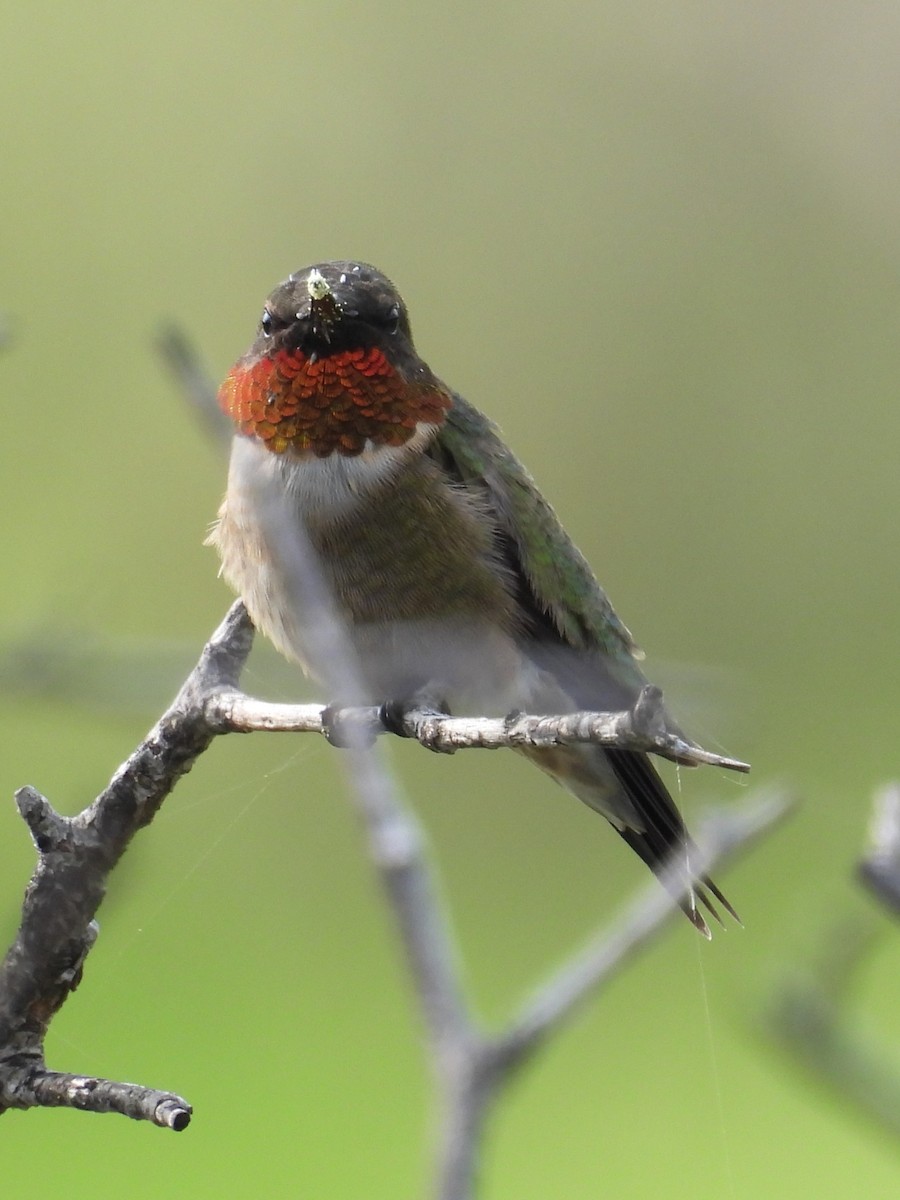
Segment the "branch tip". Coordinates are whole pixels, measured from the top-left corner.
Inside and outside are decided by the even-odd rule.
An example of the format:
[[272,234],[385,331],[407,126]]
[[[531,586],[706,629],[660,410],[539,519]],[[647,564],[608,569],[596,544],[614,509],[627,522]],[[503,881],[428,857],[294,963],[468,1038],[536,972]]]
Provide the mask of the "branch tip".
[[192,1115],[192,1108],[179,1099],[170,1098],[158,1103],[152,1121],[159,1126],[169,1128],[176,1132],[180,1132],[186,1129],[190,1123]]
[[15,799],[20,814],[28,827],[36,847],[42,856],[56,848],[71,833],[71,821],[57,813],[46,797],[32,786],[27,785],[15,791]]
[[254,637],[254,627],[242,600],[237,600],[232,605],[226,615],[205,646],[196,669],[197,682],[201,690],[213,687],[235,687],[251,650]]
[[900,783],[894,782],[883,787],[875,795],[869,827],[868,849],[856,868],[858,877],[889,911],[900,915]]

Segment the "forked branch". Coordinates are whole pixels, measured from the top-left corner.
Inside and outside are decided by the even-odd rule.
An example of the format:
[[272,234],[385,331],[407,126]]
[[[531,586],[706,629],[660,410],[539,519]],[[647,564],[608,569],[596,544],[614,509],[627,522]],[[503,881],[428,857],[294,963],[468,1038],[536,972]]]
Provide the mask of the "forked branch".
[[[318,705],[272,705],[241,693],[238,680],[252,644],[253,629],[241,602],[235,602],[170,707],[89,808],[72,818],[61,817],[35,788],[22,788],[16,796],[40,857],[25,896],[20,929],[0,968],[0,1109],[63,1105],[98,1112],[116,1112],[177,1130],[187,1127],[192,1109],[183,1097],[145,1087],[49,1070],[44,1061],[44,1040],[50,1021],[79,982],[97,930],[94,920],[110,874],[136,832],[151,821],[167,795],[217,735],[237,731],[319,732],[345,746],[352,793],[399,930],[419,1000],[442,1107],[437,1194],[443,1200],[471,1197],[482,1119],[505,1079],[592,989],[596,989],[677,910],[675,898],[656,884],[593,942],[539,987],[504,1031],[490,1038],[476,1024],[462,987],[458,955],[415,816],[401,800],[373,740],[389,729],[379,708],[327,709]],[[711,754],[664,731],[659,692],[647,688],[632,712],[515,716],[505,720],[452,718],[424,710],[404,713],[402,732],[434,750],[582,741],[651,751],[679,760],[745,769],[745,764]],[[786,807],[783,800],[764,799],[745,804],[741,812],[716,813],[712,825],[701,827],[699,873],[752,842],[779,819]],[[331,662],[341,659],[341,630],[326,627],[323,637]],[[352,665],[338,663],[342,680],[352,679]]]

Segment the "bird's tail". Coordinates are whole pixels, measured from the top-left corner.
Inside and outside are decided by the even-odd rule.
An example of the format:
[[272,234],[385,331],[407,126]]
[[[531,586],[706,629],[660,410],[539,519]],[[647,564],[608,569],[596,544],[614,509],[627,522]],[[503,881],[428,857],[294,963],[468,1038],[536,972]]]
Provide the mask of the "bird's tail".
[[[613,772],[641,819],[639,829],[625,824],[616,827],[622,838],[657,875],[673,880],[673,890],[680,893],[679,905],[693,925],[708,939],[711,935],[706,921],[698,906],[698,901],[720,925],[724,924],[711,896],[740,924],[740,919],[730,903],[709,876],[694,877],[689,863],[693,845],[678,811],[662,780],[646,754],[640,752],[608,749],[605,753]],[[671,868],[680,862],[684,864],[684,871],[671,873]],[[689,881],[688,891],[684,893],[684,885]]]
[[723,924],[714,900],[739,923],[737,913],[709,876],[695,877],[692,871],[690,860],[694,848],[677,808],[649,757],[641,752],[602,748],[595,745],[522,749],[522,753],[590,807],[606,817],[623,839],[678,898],[679,905],[693,925],[708,939],[711,935],[700,905],[719,923]]

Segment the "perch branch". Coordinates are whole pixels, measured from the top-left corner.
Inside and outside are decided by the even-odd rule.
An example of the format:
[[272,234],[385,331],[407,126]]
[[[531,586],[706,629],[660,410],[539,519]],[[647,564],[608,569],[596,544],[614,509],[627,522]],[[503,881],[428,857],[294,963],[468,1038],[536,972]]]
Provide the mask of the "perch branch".
[[[393,784],[380,758],[367,750],[376,735],[387,731],[378,708],[270,705],[241,693],[237,684],[254,635],[243,605],[237,602],[212,637],[173,703],[92,804],[76,817],[61,817],[38,791],[27,786],[17,793],[18,807],[32,834],[40,858],[24,900],[20,929],[0,968],[0,1108],[61,1105],[125,1114],[176,1129],[187,1126],[191,1106],[179,1096],[147,1088],[47,1070],[42,1046],[49,1022],[81,980],[84,962],[96,936],[95,915],[105,892],[107,878],[137,831],[149,823],[170,791],[217,735],[232,731],[285,730],[331,734],[337,728],[373,859],[382,876],[406,948],[439,1071],[446,1075],[448,1095],[471,1097],[471,1054],[484,1050],[484,1039],[468,1016],[457,967],[457,953],[438,900],[418,824],[393,793]],[[420,709],[404,714],[404,731],[435,750],[591,740],[701,762],[705,752],[654,728],[661,702],[652,688],[641,695],[636,711],[610,714],[518,715],[507,720],[445,717]],[[345,682],[356,678],[356,667],[343,661],[339,630],[333,628],[319,639],[323,657]],[[313,601],[326,622],[333,619],[321,596]]]
[[[588,742],[625,749],[655,753],[684,765],[711,765],[745,773],[751,769],[747,763],[711,752],[667,730],[662,719],[662,692],[649,684],[643,689],[633,709],[616,713],[576,712],[560,715],[514,714],[507,718],[453,717],[414,707],[403,714],[403,734],[434,751],[448,753],[471,748],[488,749],[547,746]],[[319,705],[270,704],[234,691],[209,697],[207,711],[208,720],[227,731],[310,732],[326,733],[335,722],[359,730],[359,736],[367,741],[392,730],[385,725],[379,707],[348,707],[336,711]]]

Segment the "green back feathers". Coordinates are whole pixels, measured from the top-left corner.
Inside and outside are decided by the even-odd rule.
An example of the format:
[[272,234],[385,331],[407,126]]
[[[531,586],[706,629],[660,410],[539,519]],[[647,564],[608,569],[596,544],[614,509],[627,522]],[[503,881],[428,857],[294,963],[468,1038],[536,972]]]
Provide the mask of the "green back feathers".
[[637,688],[645,681],[634,659],[641,655],[628,629],[620,620],[586,560],[565,531],[551,506],[542,496],[526,469],[504,444],[495,425],[461,397],[454,395],[454,403],[439,431],[437,451],[445,468],[451,464],[461,484],[482,489],[499,527],[516,549],[516,566],[530,590],[535,606],[548,615],[561,640],[571,648],[589,653],[598,650],[614,662],[622,682]]

